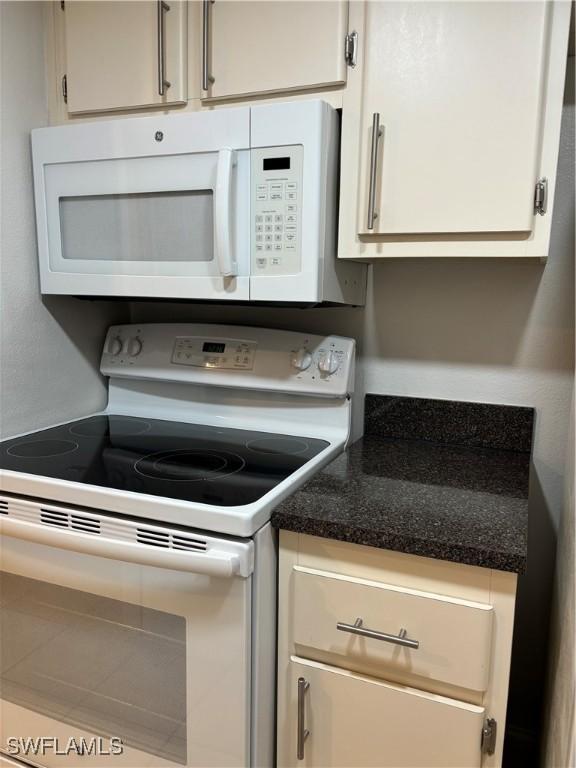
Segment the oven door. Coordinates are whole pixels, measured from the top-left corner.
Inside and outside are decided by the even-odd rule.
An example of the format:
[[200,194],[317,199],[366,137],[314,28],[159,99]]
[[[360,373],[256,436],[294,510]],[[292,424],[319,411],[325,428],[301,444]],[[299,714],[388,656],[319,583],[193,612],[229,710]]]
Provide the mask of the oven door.
[[42,129],[33,134],[34,161],[41,286],[43,293],[83,295],[223,300],[247,300],[249,296],[249,207],[250,173],[249,150],[249,109],[234,110],[227,122],[218,112],[153,120],[140,118],[97,124]]
[[[179,548],[188,531],[140,527],[142,542],[102,540],[85,526],[78,531],[23,521],[12,522],[2,515],[3,532],[0,565],[1,640],[0,645],[0,750],[7,756],[42,766],[176,766],[249,766],[251,605],[252,543],[197,536],[198,552]],[[164,548],[164,535],[173,536],[171,548]]]

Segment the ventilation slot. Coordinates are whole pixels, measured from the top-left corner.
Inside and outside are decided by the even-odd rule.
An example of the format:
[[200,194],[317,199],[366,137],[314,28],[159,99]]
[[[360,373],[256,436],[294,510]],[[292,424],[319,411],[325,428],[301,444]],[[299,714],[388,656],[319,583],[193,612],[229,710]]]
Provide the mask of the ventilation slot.
[[172,534],[172,548],[178,550],[193,551],[197,551],[205,552],[207,549],[207,544],[205,540],[196,539],[189,537]]
[[5,515],[9,514],[8,509],[8,502],[5,500],[0,500],[0,514],[5,514]]
[[40,509],[40,516],[41,522],[45,524],[59,527],[68,528],[69,524],[68,514],[66,513],[54,510],[50,510]]
[[87,533],[97,534],[101,533],[100,521],[97,519],[72,514],[70,520],[70,527],[75,530]]
[[137,528],[137,541],[143,544],[165,548],[170,548],[170,543],[169,534],[149,529],[145,529]]

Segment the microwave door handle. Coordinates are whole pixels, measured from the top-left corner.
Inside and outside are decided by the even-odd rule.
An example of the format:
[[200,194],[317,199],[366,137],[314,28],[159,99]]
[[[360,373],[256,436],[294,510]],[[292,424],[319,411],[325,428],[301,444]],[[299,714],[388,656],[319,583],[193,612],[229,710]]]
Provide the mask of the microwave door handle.
[[130,541],[117,541],[110,538],[51,527],[6,518],[0,520],[0,535],[20,539],[61,549],[102,557],[119,561],[205,575],[230,578],[240,575],[240,559],[237,554],[216,549],[198,553],[158,547]]
[[237,275],[237,264],[232,242],[232,207],[233,203],[232,186],[232,179],[233,167],[237,164],[234,150],[227,148],[219,151],[218,155],[214,209],[214,233],[215,255],[222,275],[226,277],[232,277]]

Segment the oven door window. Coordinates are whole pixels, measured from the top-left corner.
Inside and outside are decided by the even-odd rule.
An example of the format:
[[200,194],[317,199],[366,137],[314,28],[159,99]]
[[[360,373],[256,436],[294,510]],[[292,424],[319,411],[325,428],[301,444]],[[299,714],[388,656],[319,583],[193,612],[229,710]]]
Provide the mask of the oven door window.
[[214,257],[213,189],[145,193],[96,195],[64,197],[59,200],[62,250],[62,257],[66,260],[128,262],[211,262]]
[[121,738],[125,746],[176,764],[187,765],[186,619],[181,616],[4,572],[0,580],[0,596],[2,613],[0,647],[0,679],[2,700],[37,714],[52,718],[88,733]]

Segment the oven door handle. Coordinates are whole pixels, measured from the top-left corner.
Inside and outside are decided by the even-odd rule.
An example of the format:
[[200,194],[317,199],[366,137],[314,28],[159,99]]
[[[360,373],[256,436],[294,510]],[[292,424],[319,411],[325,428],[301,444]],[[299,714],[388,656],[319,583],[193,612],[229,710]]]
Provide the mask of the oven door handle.
[[236,164],[236,156],[235,151],[229,148],[219,150],[218,154],[214,208],[214,239],[215,255],[222,275],[226,277],[232,277],[237,275],[237,263],[232,241],[233,169]]
[[179,550],[130,541],[118,541],[96,534],[89,534],[46,526],[19,520],[11,520],[2,516],[0,520],[0,535],[7,536],[53,547],[114,560],[204,575],[229,578],[241,575],[240,559],[237,554],[212,548],[205,552],[196,552]]

